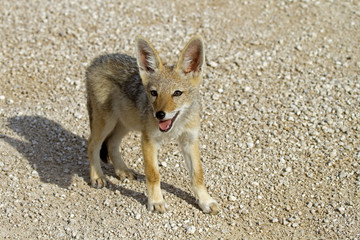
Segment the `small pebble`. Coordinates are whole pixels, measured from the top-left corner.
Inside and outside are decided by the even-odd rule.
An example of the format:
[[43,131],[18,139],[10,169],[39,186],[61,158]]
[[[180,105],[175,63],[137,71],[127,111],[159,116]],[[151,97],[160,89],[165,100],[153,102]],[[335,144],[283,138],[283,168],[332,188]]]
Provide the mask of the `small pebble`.
[[195,226],[191,226],[187,228],[186,232],[189,234],[194,234],[196,230]]
[[345,208],[344,207],[341,207],[337,208],[337,211],[341,213],[342,215],[345,211]]
[[245,86],[244,88],[244,92],[250,92],[251,90],[252,89],[248,86]]
[[285,225],[289,224],[289,222],[285,219],[283,219],[282,224]]
[[337,151],[334,149],[330,154],[330,156],[331,158],[335,158],[337,155]]
[[229,201],[233,201],[231,202],[236,201],[236,197],[232,195],[229,196]]
[[220,95],[216,93],[215,92],[212,96],[212,99],[215,100],[219,100],[220,99]]
[[110,206],[111,200],[110,199],[106,199],[104,202],[105,207],[106,206]]
[[212,61],[210,61],[209,63],[209,67],[210,66],[214,68],[217,68],[218,66],[218,64],[216,62]]
[[247,147],[249,148],[253,148],[254,147],[254,143],[252,142],[247,142]]
[[299,45],[298,44],[295,48],[296,50],[301,51],[302,51],[302,47]]

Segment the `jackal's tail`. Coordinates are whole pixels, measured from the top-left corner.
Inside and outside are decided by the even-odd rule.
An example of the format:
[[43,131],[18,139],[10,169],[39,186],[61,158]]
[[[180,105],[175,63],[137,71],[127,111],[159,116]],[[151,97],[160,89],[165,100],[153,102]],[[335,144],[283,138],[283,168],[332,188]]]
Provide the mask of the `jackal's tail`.
[[102,144],[102,146],[100,152],[100,156],[101,160],[105,163],[108,163],[109,161],[108,149],[107,148],[106,142],[105,140]]

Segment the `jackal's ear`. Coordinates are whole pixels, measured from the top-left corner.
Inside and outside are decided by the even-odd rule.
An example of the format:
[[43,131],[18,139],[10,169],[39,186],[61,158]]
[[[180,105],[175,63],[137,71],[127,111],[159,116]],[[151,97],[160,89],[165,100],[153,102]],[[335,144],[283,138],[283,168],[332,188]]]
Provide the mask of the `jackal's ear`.
[[140,36],[136,38],[136,45],[137,63],[139,67],[140,73],[141,75],[155,72],[161,68],[162,64],[158,54],[152,45],[144,38]]
[[186,74],[191,73],[197,74],[201,74],[205,60],[205,56],[204,45],[203,40],[201,36],[195,36],[190,40],[182,51],[178,62],[176,66],[176,68]]

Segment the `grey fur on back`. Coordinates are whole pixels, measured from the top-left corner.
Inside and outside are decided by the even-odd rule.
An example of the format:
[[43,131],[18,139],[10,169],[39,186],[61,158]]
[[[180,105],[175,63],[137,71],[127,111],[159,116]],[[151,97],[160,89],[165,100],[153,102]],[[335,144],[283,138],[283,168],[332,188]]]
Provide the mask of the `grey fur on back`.
[[117,53],[111,54],[102,55],[94,59],[94,60],[88,68],[86,74],[86,85],[88,94],[94,95],[90,97],[88,96],[87,104],[90,122],[91,125],[92,117],[91,100],[98,99],[95,95],[94,88],[102,88],[98,86],[110,85],[111,87],[102,95],[108,95],[109,97],[101,104],[101,108],[109,110],[118,105],[112,101],[119,98],[111,98],[110,94],[120,94],[116,97],[121,97],[121,95],[125,95],[139,110],[140,108],[144,114],[148,110],[149,106],[145,90],[140,77],[137,63],[135,58],[124,54]]

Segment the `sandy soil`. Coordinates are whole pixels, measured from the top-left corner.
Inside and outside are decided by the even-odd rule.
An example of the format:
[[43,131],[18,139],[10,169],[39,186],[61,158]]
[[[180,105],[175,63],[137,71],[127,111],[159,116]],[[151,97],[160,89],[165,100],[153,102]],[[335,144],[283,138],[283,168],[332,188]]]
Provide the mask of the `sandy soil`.
[[[16,1],[2,0],[0,10],[0,239],[356,239],[360,239],[360,7],[360,1],[312,0],[277,1],[273,0],[233,1],[127,1],[96,0],[92,1]],[[176,143],[166,143],[159,154],[163,194],[170,209],[166,214],[155,214],[147,211],[141,151],[138,132],[131,134],[124,139],[120,149],[126,162],[142,175],[138,181],[121,181],[116,178],[111,165],[103,165],[110,183],[108,188],[94,189],[89,186],[89,174],[86,150],[89,131],[86,103],[84,73],[91,60],[100,54],[118,52],[134,55],[135,38],[138,33],[148,38],[156,47],[165,61],[175,62],[186,41],[196,34],[202,34],[206,43],[207,65],[201,90],[203,106],[202,117],[201,151],[206,184],[212,196],[220,203],[220,213],[214,216],[203,214],[197,206],[189,187],[189,179]]]

